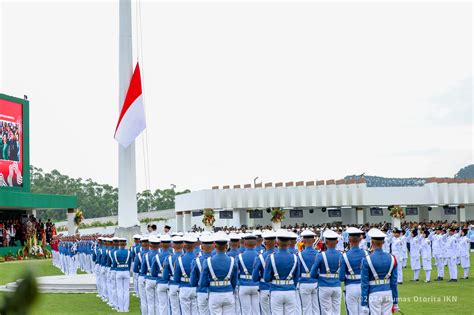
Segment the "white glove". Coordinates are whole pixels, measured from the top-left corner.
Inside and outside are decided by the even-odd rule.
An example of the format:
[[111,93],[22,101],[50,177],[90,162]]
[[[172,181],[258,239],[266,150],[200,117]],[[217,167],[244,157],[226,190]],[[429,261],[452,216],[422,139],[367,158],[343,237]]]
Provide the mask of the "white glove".
[[394,304],[393,307],[393,312],[401,311],[400,310],[400,309],[398,305],[399,304]]
[[369,314],[370,312],[370,310],[368,306],[362,306],[362,314]]

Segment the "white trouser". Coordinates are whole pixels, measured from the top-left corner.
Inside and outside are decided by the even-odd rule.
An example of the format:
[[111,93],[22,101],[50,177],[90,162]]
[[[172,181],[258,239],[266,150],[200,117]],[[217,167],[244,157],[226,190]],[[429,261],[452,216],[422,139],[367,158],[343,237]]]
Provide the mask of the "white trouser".
[[410,261],[411,269],[413,270],[417,270],[421,269],[420,258],[420,256],[418,255],[414,256],[410,256]]
[[296,307],[295,294],[293,290],[289,291],[270,291],[270,305],[271,303],[270,309],[272,315],[285,315],[296,314]]
[[402,257],[401,252],[400,254],[396,254],[394,255],[396,259],[397,265],[396,264],[397,272],[397,281],[398,283],[402,283],[403,281],[403,270]]
[[175,284],[171,285],[169,285],[169,297],[171,309],[171,314],[174,315],[179,315],[181,314],[180,310],[179,299],[179,286]]
[[103,299],[106,299],[107,297],[107,283],[105,279],[106,277],[106,269],[104,266],[100,266],[99,269],[100,273],[101,291],[101,295]]
[[179,299],[181,307],[182,314],[189,315],[196,315],[197,313],[196,289],[196,287],[180,287],[179,292]]
[[197,295],[197,300],[198,314],[201,315],[209,315],[209,294],[207,293],[198,292]]
[[114,270],[110,270],[110,275],[111,289],[112,287],[111,294],[111,302],[114,307],[115,307],[119,304],[117,302],[116,277],[116,271]]
[[156,285],[156,280],[150,279],[146,279],[145,282],[146,299],[147,309],[147,314],[150,315],[154,315],[155,313],[155,305],[156,301],[155,297]]
[[235,304],[234,306],[235,300],[232,292],[220,292],[222,293],[210,292],[209,295],[209,310],[211,315],[230,315],[234,314],[235,310]]
[[461,267],[464,268],[470,268],[470,256],[462,256],[460,257],[461,263]]
[[97,263],[94,268],[94,270],[96,278],[96,286],[98,295],[100,296],[102,291],[101,284],[102,286],[101,277],[100,267]]
[[392,299],[392,291],[380,291],[378,292],[374,292],[369,294],[369,298],[368,302],[370,311],[370,314],[385,315],[392,315],[393,300]]
[[450,277],[450,279],[457,279],[457,257],[452,257],[448,259],[448,266]]
[[139,295],[138,278],[139,274],[135,272],[133,272],[133,285],[136,297],[137,296],[139,296]]
[[167,315],[169,314],[169,310],[168,289],[168,284],[164,284],[160,283],[156,285],[157,294],[158,310],[157,314],[162,315]]
[[320,308],[321,314],[330,315],[339,315],[341,312],[340,308],[341,300],[341,290],[340,286],[336,287],[319,287],[318,291],[319,297]]
[[295,291],[295,307],[297,315],[302,313],[302,308],[300,294],[298,286],[297,289]]
[[344,298],[346,306],[346,311],[347,315],[355,315],[362,314],[361,297],[361,284],[350,284],[345,286],[345,294]]
[[300,283],[299,293],[302,307],[302,315],[313,315],[320,314],[318,298],[317,293],[318,288],[317,287],[317,283]]
[[268,290],[260,290],[260,299],[261,315],[269,315],[271,314],[270,309],[270,291]]
[[444,258],[440,255],[436,255],[435,257],[435,261],[437,268],[437,273],[438,277],[444,277]]
[[128,270],[126,271],[116,271],[117,295],[117,306],[120,311],[128,311],[129,309],[129,302],[130,274]]
[[144,276],[139,276],[139,287],[140,305],[141,313],[142,315],[146,315],[147,313],[147,309],[146,290],[146,280]]
[[239,293],[238,291],[240,305],[241,313],[245,315],[260,315],[259,299],[258,290],[258,286],[246,286],[240,285],[239,288]]

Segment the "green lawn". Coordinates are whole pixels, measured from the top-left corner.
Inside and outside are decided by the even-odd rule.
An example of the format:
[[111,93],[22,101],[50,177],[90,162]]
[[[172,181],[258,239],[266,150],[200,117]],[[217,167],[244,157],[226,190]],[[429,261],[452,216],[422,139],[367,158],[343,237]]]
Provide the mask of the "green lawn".
[[[404,268],[404,284],[399,286],[400,308],[405,315],[416,314],[441,314],[474,315],[474,255],[471,253],[471,264],[470,277],[467,281],[459,279],[457,283],[439,282],[434,282],[436,275],[436,269],[432,270],[431,283],[427,284],[423,283],[424,277],[424,271],[420,275],[420,281],[415,283],[409,281],[413,275],[410,268]],[[93,294],[40,294],[33,314],[46,314],[50,315],[61,314],[72,314],[76,315],[85,314],[117,314]],[[34,260],[32,261],[0,263],[0,284],[11,282],[20,277],[27,268],[32,269],[37,276],[54,275],[60,275],[61,271],[53,267],[50,260]],[[131,297],[130,314],[139,314],[139,304],[137,298]],[[462,268],[458,267],[458,277],[463,275]],[[445,274],[445,279],[450,278],[446,267]],[[345,308],[343,304],[341,313],[345,315]],[[0,293],[1,298],[4,293]]]

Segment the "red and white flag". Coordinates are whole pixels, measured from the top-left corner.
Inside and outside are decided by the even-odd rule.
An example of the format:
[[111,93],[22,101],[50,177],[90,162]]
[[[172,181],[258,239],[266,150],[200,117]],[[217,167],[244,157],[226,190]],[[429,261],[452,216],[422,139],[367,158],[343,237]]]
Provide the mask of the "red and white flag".
[[141,78],[139,64],[137,64],[133,74],[119,118],[116,128],[114,138],[126,149],[146,127],[146,123],[144,106],[142,92]]

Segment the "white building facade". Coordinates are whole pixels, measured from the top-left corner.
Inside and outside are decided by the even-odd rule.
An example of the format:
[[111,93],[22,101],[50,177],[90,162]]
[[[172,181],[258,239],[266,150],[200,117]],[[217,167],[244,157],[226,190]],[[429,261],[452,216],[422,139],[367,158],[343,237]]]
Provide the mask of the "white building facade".
[[176,196],[175,204],[176,220],[176,231],[189,231],[193,225],[202,226],[202,210],[209,208],[214,209],[216,219],[215,226],[270,225],[270,209],[276,207],[283,208],[286,212],[282,225],[307,224],[320,224],[338,222],[345,224],[355,224],[391,222],[388,206],[399,205],[405,208],[406,221],[426,222],[432,220],[443,220],[462,222],[474,220],[474,179],[428,178],[423,186],[387,187],[367,187],[366,181],[362,178],[357,180],[328,180],[257,184],[253,186],[249,184],[242,187],[240,185],[217,187],[211,189],[192,192]]

